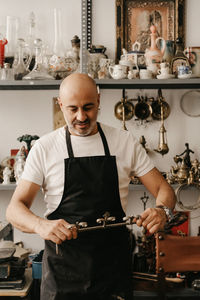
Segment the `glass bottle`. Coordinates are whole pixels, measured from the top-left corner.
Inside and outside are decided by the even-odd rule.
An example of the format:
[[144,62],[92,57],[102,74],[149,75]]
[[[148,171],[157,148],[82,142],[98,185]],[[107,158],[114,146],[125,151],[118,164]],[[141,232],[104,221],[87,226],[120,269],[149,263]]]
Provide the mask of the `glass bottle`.
[[54,77],[48,74],[48,70],[43,53],[42,45],[42,41],[41,39],[37,39],[34,41],[35,53],[35,64],[32,71],[25,76],[24,75],[23,79],[34,80],[41,80],[50,79],[48,80],[54,79]]
[[24,39],[18,39],[18,47],[16,55],[13,63],[14,77],[15,80],[22,80],[22,79],[25,75],[29,73],[28,67],[30,63],[31,57],[31,55],[25,64],[24,59],[24,53],[25,43]]
[[4,62],[5,58],[5,46],[8,42],[7,39],[5,39],[0,33],[0,67],[3,67]]
[[63,41],[61,23],[62,19],[61,18],[61,9],[55,8],[54,11],[54,41],[52,51],[52,55],[49,60],[49,70],[50,74],[54,76],[55,79],[61,79],[67,76],[67,72],[65,64],[65,49]]
[[184,65],[185,66],[190,66],[188,58],[184,55],[184,48],[183,43],[181,38],[178,38],[176,41],[176,51],[174,57],[172,58],[171,65],[172,74],[175,74],[177,77],[178,71],[178,66]]
[[7,16],[6,19],[6,39],[8,40],[8,44],[5,50],[5,61],[6,63],[10,63],[11,66],[11,68],[13,63],[15,51],[17,46],[18,35],[19,27],[19,18],[15,16]]
[[29,66],[29,70],[32,70],[35,64],[35,49],[34,42],[36,38],[36,20],[34,12],[31,12],[29,16],[28,32],[27,43],[28,47],[30,50],[30,51],[32,58]]
[[0,80],[12,80],[14,79],[13,74],[13,69],[9,66],[12,66],[8,63],[4,63],[3,67],[0,71],[1,71],[0,74]]

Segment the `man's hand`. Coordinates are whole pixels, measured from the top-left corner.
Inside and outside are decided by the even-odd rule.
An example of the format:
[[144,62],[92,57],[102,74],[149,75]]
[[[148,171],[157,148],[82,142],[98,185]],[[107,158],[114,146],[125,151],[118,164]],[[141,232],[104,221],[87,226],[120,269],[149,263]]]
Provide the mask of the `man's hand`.
[[72,226],[64,220],[63,219],[53,220],[48,220],[37,217],[39,218],[35,227],[35,233],[39,234],[42,238],[46,240],[50,240],[55,243],[60,245],[63,241],[77,238],[77,230],[75,226]]
[[167,218],[164,210],[160,208],[148,208],[141,214],[141,218],[140,218],[136,220],[136,224],[141,227],[142,226],[146,229],[152,234],[157,232],[158,230],[162,230],[167,220]]

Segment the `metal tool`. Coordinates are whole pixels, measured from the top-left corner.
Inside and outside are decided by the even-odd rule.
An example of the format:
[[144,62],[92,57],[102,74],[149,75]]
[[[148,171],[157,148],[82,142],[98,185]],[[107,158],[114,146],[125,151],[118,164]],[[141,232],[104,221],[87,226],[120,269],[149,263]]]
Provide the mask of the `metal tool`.
[[106,212],[103,216],[103,217],[96,220],[96,223],[100,225],[94,226],[88,226],[87,222],[77,222],[76,224],[72,224],[72,228],[75,225],[78,231],[79,232],[92,231],[97,230],[101,230],[111,228],[123,227],[129,225],[135,224],[136,222],[135,220],[139,219],[140,217],[139,215],[135,216],[130,216],[124,217],[122,222],[110,223],[116,221],[116,217],[112,216],[110,216],[109,212]]

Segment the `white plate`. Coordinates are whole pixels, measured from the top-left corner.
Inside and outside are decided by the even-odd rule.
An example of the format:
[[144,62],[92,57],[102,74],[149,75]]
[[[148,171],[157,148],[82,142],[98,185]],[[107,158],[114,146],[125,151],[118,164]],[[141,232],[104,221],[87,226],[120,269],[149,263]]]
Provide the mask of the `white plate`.
[[175,75],[174,74],[170,74],[166,75],[159,74],[158,76],[157,74],[157,79],[170,79],[175,77]]

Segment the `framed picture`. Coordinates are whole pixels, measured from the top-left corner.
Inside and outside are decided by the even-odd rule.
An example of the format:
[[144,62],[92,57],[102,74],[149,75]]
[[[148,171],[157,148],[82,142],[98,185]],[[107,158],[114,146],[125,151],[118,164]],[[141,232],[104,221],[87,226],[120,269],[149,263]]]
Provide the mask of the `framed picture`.
[[162,1],[154,0],[116,0],[116,60],[119,60],[122,53],[122,49],[125,48],[129,53],[132,49],[132,46],[137,40],[141,45],[140,51],[145,51],[146,48],[150,46],[150,27],[153,23],[156,26],[158,35],[166,40],[170,40],[174,41],[178,38],[182,39],[184,45],[184,28],[185,6],[185,0],[160,0]]
[[53,128],[54,130],[65,125],[66,124],[64,119],[63,114],[58,103],[57,97],[53,97],[53,124]]

